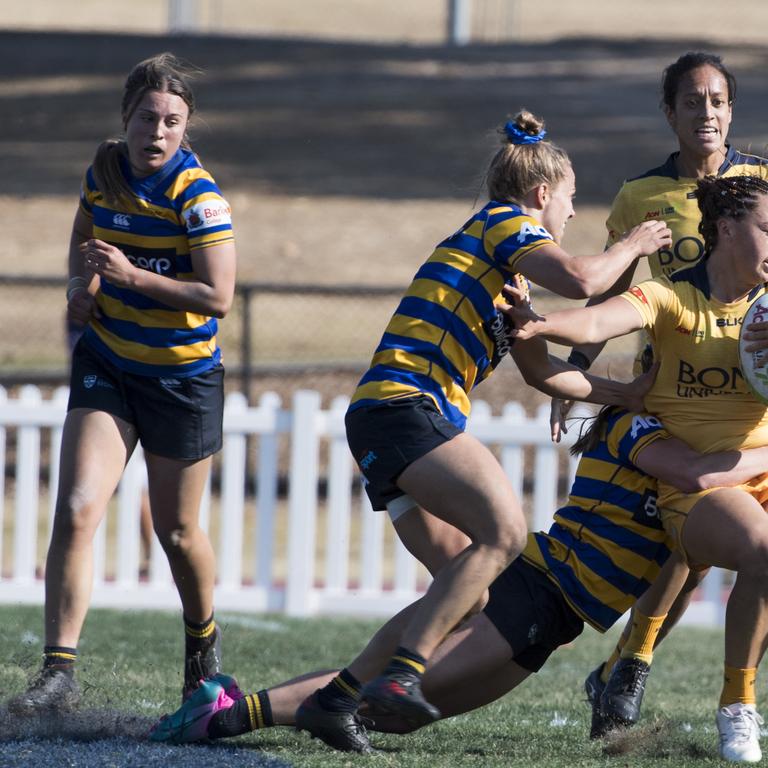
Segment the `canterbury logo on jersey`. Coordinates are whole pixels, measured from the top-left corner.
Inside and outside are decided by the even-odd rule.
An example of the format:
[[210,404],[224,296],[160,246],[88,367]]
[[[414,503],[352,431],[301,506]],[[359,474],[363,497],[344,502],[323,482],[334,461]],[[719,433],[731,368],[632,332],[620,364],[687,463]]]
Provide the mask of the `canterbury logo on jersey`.
[[531,236],[542,237],[549,239],[553,239],[550,233],[546,229],[546,228],[540,225],[536,225],[529,222],[523,222],[523,223],[517,236],[517,242],[522,243]]
[[130,229],[130,216],[125,214],[114,214],[112,222],[114,227],[121,229]]

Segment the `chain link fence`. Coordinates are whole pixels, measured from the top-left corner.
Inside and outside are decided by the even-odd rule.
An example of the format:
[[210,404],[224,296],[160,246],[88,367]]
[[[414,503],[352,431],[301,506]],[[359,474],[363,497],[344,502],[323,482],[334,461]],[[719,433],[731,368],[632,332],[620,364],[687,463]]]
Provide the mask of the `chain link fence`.
[[[369,362],[375,345],[403,292],[404,286],[331,286],[293,285],[245,282],[237,285],[235,302],[229,315],[220,324],[219,340],[230,380],[237,380],[238,388],[248,394],[253,378],[286,375],[311,370],[317,375],[330,372],[361,372]],[[0,347],[0,384],[11,386],[22,383],[67,384],[69,347],[67,342],[64,293],[67,280],[60,277],[0,275],[0,321],[6,332]]]

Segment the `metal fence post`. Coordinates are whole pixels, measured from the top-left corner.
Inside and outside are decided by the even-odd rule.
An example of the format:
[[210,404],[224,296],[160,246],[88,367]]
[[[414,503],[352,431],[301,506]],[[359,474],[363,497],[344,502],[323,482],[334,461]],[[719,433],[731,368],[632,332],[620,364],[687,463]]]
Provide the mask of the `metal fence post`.
[[251,361],[252,349],[251,326],[251,306],[252,290],[248,285],[241,288],[243,306],[242,310],[241,329],[241,390],[245,396],[248,403],[250,403],[250,393],[252,373],[252,365]]

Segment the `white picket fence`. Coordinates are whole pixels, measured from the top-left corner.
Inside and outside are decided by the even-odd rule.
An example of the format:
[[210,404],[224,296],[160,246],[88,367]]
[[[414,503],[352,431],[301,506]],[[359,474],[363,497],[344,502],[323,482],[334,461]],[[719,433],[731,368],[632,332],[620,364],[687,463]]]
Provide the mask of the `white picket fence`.
[[[318,392],[299,391],[286,411],[276,393],[265,393],[256,407],[250,407],[239,392],[227,396],[224,419],[224,445],[220,458],[220,491],[215,500],[208,488],[201,509],[201,524],[208,531],[213,507],[218,507],[216,607],[220,610],[278,611],[297,616],[327,613],[389,616],[424,593],[424,573],[396,538],[387,560],[385,539],[386,513],[373,512],[356,479],[356,468],[347,447],[343,418],[348,400],[339,396],[327,411],[322,409]],[[43,493],[57,486],[59,451],[67,397],[65,387],[45,401],[37,387],[25,386],[13,400],[0,387],[0,467],[6,467],[7,429],[15,427],[15,484],[5,488],[6,473],[0,473],[0,603],[43,603],[44,589],[40,575],[54,511],[55,493],[47,492],[47,514],[40,514]],[[178,599],[162,549],[154,539],[148,578],[139,579],[139,507],[145,473],[140,449],[135,451],[118,489],[115,508],[96,533],[93,606],[145,608],[178,607]],[[532,481],[531,516],[533,530],[547,529],[558,502],[559,447],[549,441],[548,408],[542,408],[535,419],[528,419],[519,403],[509,403],[500,416],[493,416],[487,404],[475,401],[468,429],[480,440],[499,449],[499,459],[518,494],[522,497],[524,475]],[[702,600],[695,601],[685,616],[689,623],[717,624],[723,621],[722,575],[718,570],[705,581]],[[280,446],[288,440],[288,506],[278,498]],[[318,497],[321,449],[325,458],[327,496],[323,504]],[[49,448],[49,481],[41,485],[41,448]],[[249,472],[247,439],[257,440],[255,468]],[[256,493],[246,495],[246,477],[255,478]],[[524,466],[524,448],[533,448],[532,466]],[[358,575],[353,581],[353,549],[357,553]],[[256,519],[246,541],[247,517]],[[251,562],[252,576],[245,578],[245,561]],[[108,548],[116,553],[108,563]],[[284,576],[275,577],[279,564]],[[570,459],[571,477],[576,464]]]

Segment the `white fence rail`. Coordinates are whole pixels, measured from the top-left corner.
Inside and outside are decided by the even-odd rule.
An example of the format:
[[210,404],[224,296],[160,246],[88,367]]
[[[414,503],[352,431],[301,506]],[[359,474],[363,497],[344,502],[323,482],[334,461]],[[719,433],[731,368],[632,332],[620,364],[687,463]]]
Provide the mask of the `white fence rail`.
[[[317,391],[297,391],[288,411],[275,393],[265,393],[256,407],[249,407],[241,393],[230,394],[226,401],[218,494],[205,490],[200,521],[217,545],[218,575],[215,603],[220,610],[280,611],[299,616],[323,613],[390,615],[423,594],[425,574],[390,531],[384,514],[373,512],[356,479],[356,470],[346,443],[343,418],[348,400],[339,397],[324,411]],[[66,388],[58,390],[46,401],[36,387],[26,385],[13,400],[0,387],[0,467],[15,454],[15,472],[0,473],[0,603],[41,603],[45,599],[41,575],[54,512],[62,428],[67,398]],[[139,509],[144,477],[141,452],[138,448],[126,469],[111,510],[96,534],[93,605],[113,607],[178,607],[178,599],[162,549],[153,541],[148,578],[139,578]],[[560,447],[549,442],[548,409],[542,409],[535,419],[528,419],[519,403],[509,403],[500,416],[493,416],[486,403],[475,402],[468,430],[484,443],[498,447],[500,461],[521,498],[524,476],[531,480],[531,528],[548,529],[556,505]],[[704,600],[695,601],[685,616],[690,623],[722,623],[722,575],[718,570],[704,582]],[[278,497],[281,463],[288,480],[287,504]],[[533,450],[532,466],[526,468],[526,447]],[[325,480],[326,498],[319,499],[320,480]],[[246,493],[248,483],[255,484],[255,493]],[[16,479],[6,485],[6,476]]]

